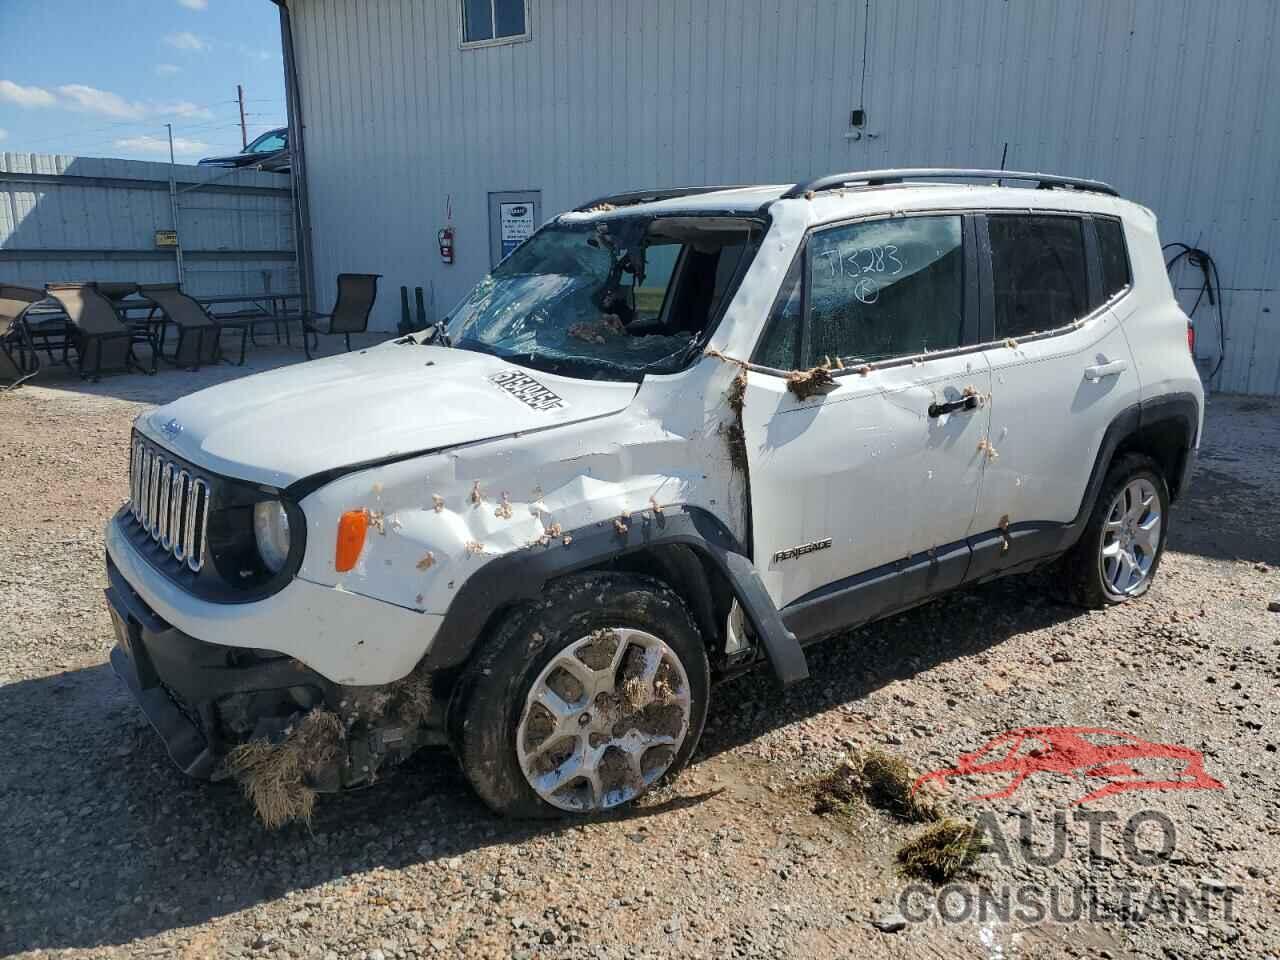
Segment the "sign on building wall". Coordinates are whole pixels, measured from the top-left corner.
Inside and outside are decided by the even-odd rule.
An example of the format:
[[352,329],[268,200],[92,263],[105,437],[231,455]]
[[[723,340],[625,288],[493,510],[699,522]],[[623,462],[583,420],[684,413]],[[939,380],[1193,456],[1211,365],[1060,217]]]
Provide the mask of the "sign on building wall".
[[504,202],[500,205],[500,233],[501,255],[503,259],[534,232],[533,204],[520,202]]
[[540,222],[540,190],[496,192],[489,194],[491,267],[495,266],[535,232]]

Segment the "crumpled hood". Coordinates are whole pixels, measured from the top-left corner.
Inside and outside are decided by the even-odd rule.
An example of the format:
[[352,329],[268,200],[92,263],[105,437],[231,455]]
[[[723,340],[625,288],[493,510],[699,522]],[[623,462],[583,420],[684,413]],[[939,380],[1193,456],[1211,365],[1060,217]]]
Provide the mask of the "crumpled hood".
[[635,395],[635,383],[590,381],[557,376],[513,365],[490,355],[456,349],[389,342],[376,347],[242,378],[194,393],[139,417],[136,425],[146,435],[196,465],[222,475],[280,487],[327,470],[569,423],[621,411]]

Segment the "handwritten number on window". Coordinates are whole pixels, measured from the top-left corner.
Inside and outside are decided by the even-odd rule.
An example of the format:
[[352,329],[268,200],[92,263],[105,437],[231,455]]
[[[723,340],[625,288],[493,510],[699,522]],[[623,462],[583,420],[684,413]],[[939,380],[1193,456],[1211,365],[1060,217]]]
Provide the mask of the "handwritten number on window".
[[838,277],[855,279],[868,274],[877,274],[891,277],[900,275],[904,269],[904,264],[899,256],[900,248],[892,243],[878,246],[863,248],[846,248],[822,251],[819,255],[826,264],[828,278],[833,279]]

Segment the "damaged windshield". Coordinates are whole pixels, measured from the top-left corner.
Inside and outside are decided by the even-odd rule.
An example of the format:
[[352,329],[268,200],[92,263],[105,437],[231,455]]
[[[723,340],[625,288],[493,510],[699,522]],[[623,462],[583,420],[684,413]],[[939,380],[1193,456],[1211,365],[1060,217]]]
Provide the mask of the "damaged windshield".
[[550,223],[510,255],[457,306],[447,321],[448,338],[454,347],[490,353],[518,363],[565,375],[604,379],[637,379],[645,373],[673,372],[683,367],[696,353],[742,267],[757,226],[750,221],[727,218],[679,218],[656,221],[651,218],[621,217],[613,219]]

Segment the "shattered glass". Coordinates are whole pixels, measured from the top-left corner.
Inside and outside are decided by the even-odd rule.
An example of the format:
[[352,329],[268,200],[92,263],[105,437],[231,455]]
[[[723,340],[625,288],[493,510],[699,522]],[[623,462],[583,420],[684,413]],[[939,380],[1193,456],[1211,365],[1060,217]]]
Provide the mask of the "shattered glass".
[[666,333],[654,328],[652,304],[665,294],[666,270],[656,270],[646,281],[643,224],[610,229],[605,225],[555,225],[544,228],[509,256],[460,303],[448,321],[450,340],[457,347],[485,352],[556,373],[604,379],[629,379],[644,373],[670,372],[680,368],[700,330]]

